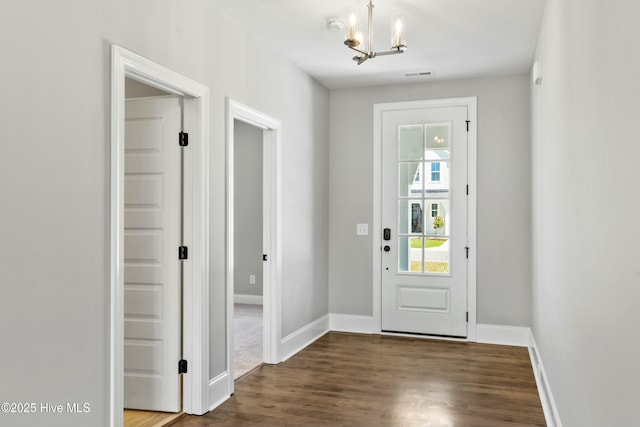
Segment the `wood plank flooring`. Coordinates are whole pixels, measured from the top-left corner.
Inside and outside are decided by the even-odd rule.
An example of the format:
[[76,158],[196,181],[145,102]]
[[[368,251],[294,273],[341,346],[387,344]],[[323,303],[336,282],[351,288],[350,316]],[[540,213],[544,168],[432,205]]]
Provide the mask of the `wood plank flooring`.
[[217,409],[203,416],[186,416],[175,423],[174,427],[231,426],[460,426],[544,426],[545,422],[526,348],[372,335],[347,334],[331,332],[281,365],[263,365],[235,383],[235,395]]
[[176,420],[183,416],[183,413],[173,413],[159,412],[124,409],[124,427],[165,427],[171,425]]

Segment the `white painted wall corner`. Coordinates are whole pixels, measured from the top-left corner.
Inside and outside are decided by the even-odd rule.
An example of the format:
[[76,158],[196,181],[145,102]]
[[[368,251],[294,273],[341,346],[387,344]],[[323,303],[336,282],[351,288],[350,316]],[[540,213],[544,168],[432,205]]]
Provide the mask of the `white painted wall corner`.
[[562,423],[558,411],[548,380],[538,349],[532,330],[529,330],[529,344],[528,348],[539,395],[541,402],[547,426],[550,427],[562,427]]

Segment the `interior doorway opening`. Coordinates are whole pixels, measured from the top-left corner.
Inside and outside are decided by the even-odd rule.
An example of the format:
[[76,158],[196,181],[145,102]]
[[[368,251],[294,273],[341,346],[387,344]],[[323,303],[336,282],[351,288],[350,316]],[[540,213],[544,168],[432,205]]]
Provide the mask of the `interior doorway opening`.
[[[189,130],[189,150],[183,151],[181,158],[184,172],[180,183],[183,209],[181,237],[182,244],[188,249],[189,257],[180,256],[182,281],[182,315],[175,316],[182,319],[177,328],[177,342],[182,345],[182,360],[172,361],[171,372],[181,372],[182,387],[172,388],[175,400],[185,413],[201,415],[207,411],[209,399],[209,350],[208,298],[209,292],[209,246],[207,237],[209,232],[208,168],[208,129],[209,91],[207,87],[119,46],[112,45],[111,100],[110,228],[109,280],[110,284],[109,325],[109,427],[119,427],[124,424],[125,320],[125,279],[126,273],[125,258],[136,259],[133,251],[139,245],[125,246],[125,207],[132,200],[125,200],[126,168],[137,162],[126,163],[125,128],[125,85],[128,78],[168,93],[180,101],[181,117],[184,127]],[[138,181],[140,199],[133,204],[152,205],[145,197],[158,197],[161,180],[152,174]],[[140,293],[137,300],[145,306],[142,317],[154,317],[154,309],[163,303],[157,298],[144,299]],[[162,254],[159,248],[152,258],[164,260],[188,253],[180,248],[173,248],[170,255]],[[152,228],[139,234],[138,241],[155,239],[157,248],[162,247]],[[138,146],[142,157],[153,152],[153,147]],[[150,167],[155,162],[138,159],[139,167]],[[176,146],[182,146],[183,136],[179,134],[172,139]],[[155,180],[155,184],[149,184],[155,191],[145,191],[144,186]],[[128,221],[141,219],[133,215]],[[156,285],[152,278],[147,285]],[[156,220],[163,215],[153,214]],[[144,291],[153,291],[151,286]]]
[[[262,275],[262,325],[261,334],[257,331],[258,338],[262,338],[262,357],[256,356],[260,363],[274,364],[280,362],[281,330],[281,246],[280,179],[280,143],[281,121],[231,99],[227,99],[227,314],[227,361],[228,397],[234,393],[234,381],[238,367],[234,350],[235,332],[235,301],[260,303],[258,280],[260,271]],[[248,247],[237,253],[236,246],[246,243],[237,239],[236,235],[242,236],[246,229],[247,220],[255,222],[262,227],[261,232],[254,226],[249,237],[243,238],[250,240]],[[253,136],[249,138],[253,154],[244,154],[241,148],[236,146],[236,137],[242,138],[243,132]],[[252,201],[253,207],[243,207],[242,202],[236,198],[253,191]],[[253,156],[253,161],[262,164],[261,173],[249,172],[249,159],[245,156]],[[254,209],[256,216],[250,219],[244,218],[244,209]],[[261,158],[256,151],[260,144],[262,148]],[[253,190],[243,189],[243,182]],[[254,317],[259,309],[254,307]]]
[[263,129],[238,120],[234,120],[234,261],[234,315],[233,319],[234,335],[234,381],[263,364],[263,325],[264,243],[264,194],[263,187],[264,163],[263,148],[264,140]]

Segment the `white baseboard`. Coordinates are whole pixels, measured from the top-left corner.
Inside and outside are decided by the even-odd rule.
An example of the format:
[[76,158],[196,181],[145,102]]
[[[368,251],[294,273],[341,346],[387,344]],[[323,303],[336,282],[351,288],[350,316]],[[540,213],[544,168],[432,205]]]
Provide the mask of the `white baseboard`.
[[475,341],[479,343],[505,345],[524,347],[528,347],[530,342],[530,327],[521,327],[485,324],[477,324],[476,337]]
[[332,331],[356,333],[371,334],[373,333],[373,320],[372,316],[352,315],[345,314],[329,313],[330,323],[330,330]]
[[263,296],[259,295],[236,294],[234,296],[234,303],[239,304],[263,305]]
[[230,396],[229,392],[230,388],[230,378],[229,373],[225,371],[219,375],[215,378],[210,380],[209,385],[209,411],[214,409],[226,401]]
[[562,427],[562,425],[554,398],[542,362],[533,333],[529,327],[518,327],[497,325],[477,324],[477,342],[484,343],[506,345],[519,346],[528,348],[534,375],[547,426],[550,427]]
[[539,394],[545,417],[546,423],[548,427],[562,427],[562,423],[558,411],[548,380],[536,342],[532,331],[530,331],[530,336],[529,353]]
[[281,352],[281,361],[285,361],[306,347],[329,331],[329,316],[328,314],[310,323],[282,339],[280,348]]
[[[556,404],[546,375],[533,333],[529,327],[522,327],[482,324],[477,324],[477,331],[476,342],[480,343],[528,347],[535,378],[546,422],[548,427],[562,427]],[[319,318],[282,339],[280,348],[283,362],[288,359],[328,332],[332,331],[373,334],[373,318],[370,316],[350,315],[332,313]],[[210,409],[211,411],[229,398],[229,376],[226,372],[211,380],[209,387]]]

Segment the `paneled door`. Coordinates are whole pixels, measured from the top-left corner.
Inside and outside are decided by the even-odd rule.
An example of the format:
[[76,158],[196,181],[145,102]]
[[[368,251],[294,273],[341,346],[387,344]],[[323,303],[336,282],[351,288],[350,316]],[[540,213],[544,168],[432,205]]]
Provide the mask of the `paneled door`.
[[177,251],[181,241],[181,155],[178,139],[181,126],[181,103],[177,96],[126,100],[125,145],[124,315],[124,408],[174,412],[181,411],[179,364],[181,353],[181,269]]
[[467,106],[384,111],[382,115],[382,240],[381,265],[382,269],[381,326],[383,331],[459,337],[467,337],[467,161],[468,153]]

